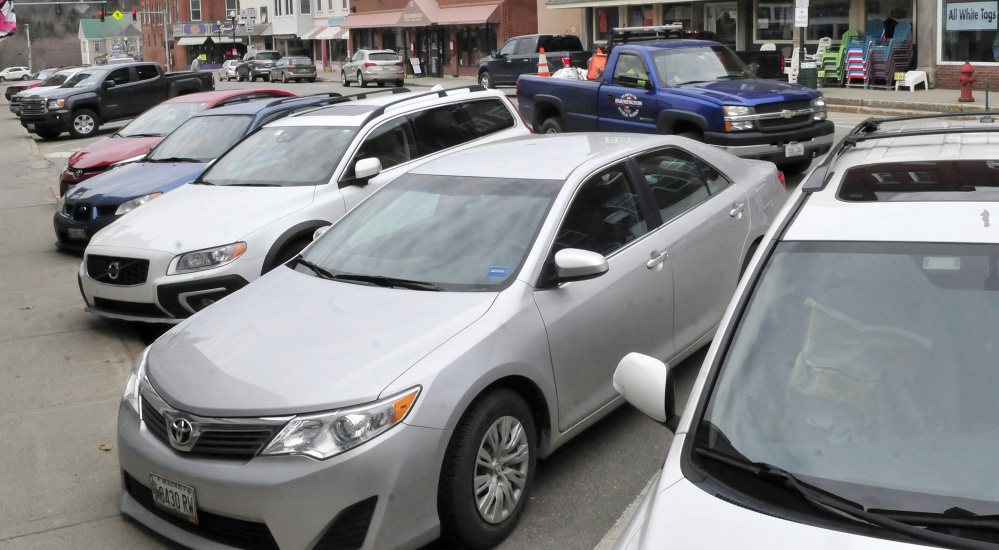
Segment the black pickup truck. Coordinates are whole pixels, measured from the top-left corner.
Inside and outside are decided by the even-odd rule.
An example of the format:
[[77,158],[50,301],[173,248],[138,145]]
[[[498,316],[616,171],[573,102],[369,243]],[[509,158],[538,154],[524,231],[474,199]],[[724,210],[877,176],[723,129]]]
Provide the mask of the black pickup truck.
[[61,86],[42,95],[25,98],[21,104],[20,122],[27,130],[47,139],[53,138],[66,131],[76,138],[92,136],[103,123],[134,117],[151,107],[169,98],[190,93],[214,90],[214,78],[212,72],[185,72],[165,73],[158,63],[129,63],[110,66],[92,67],[78,72]]
[[585,68],[593,53],[584,49],[578,36],[566,35],[535,34],[512,37],[506,41],[499,51],[494,51],[479,61],[478,76],[479,84],[487,88],[515,85],[520,74],[537,74],[541,48],[544,48],[550,72],[554,72],[564,67],[563,58],[569,57],[571,66]]

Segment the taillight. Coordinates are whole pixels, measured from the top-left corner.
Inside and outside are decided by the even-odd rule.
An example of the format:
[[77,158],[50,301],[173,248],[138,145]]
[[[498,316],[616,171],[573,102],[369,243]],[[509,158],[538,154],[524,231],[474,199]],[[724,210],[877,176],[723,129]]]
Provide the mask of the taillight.
[[395,63],[396,66],[404,66],[404,63],[400,61],[400,62]]
[[786,191],[786,183],[785,174],[781,171],[778,170],[778,178],[780,182]]
[[369,63],[371,62],[363,64],[366,67],[372,67],[377,65],[374,63]]
[[286,68],[291,69],[295,68],[291,65],[290,65]]

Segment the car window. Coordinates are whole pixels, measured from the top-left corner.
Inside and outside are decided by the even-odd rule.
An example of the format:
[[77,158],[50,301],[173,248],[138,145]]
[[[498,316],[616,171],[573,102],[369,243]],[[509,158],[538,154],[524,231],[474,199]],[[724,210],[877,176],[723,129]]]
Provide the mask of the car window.
[[388,52],[375,52],[368,55],[368,59],[372,61],[399,61],[399,58],[396,54]]
[[197,102],[162,103],[146,111],[117,133],[121,136],[125,137],[138,136],[164,136],[175,130],[183,123],[196,114],[206,109],[208,105],[208,101]]
[[419,156],[416,140],[407,117],[399,117],[380,125],[367,136],[355,156],[356,159],[369,158],[379,158],[383,170],[408,161]]
[[419,148],[421,156],[443,150],[474,139],[474,131],[459,104],[451,104],[422,111],[411,116],[415,130],[419,138]]
[[278,52],[258,52],[255,59],[266,60],[278,60],[282,55]]
[[63,84],[62,88],[84,88],[96,85],[103,80],[108,71],[99,69],[93,70],[81,70],[70,78]]
[[534,53],[537,51],[535,45],[535,37],[526,37],[520,39],[517,45],[514,55],[521,55]]
[[648,80],[648,71],[641,56],[631,53],[621,53],[615,66],[613,76],[613,84],[618,85],[624,85],[619,81],[622,75],[643,80]]
[[498,53],[502,55],[512,55],[516,49],[518,43],[520,39],[509,39],[503,46]]
[[707,184],[708,188],[712,195],[717,194],[732,183],[728,178],[700,159],[695,159],[700,171],[701,176]]
[[162,141],[148,158],[151,162],[174,158],[195,159],[207,162],[219,156],[241,138],[252,121],[252,117],[247,115],[226,115],[224,116],[202,116],[189,119]]
[[286,65],[290,63],[289,58],[281,58],[275,63],[278,65]]
[[574,248],[592,251],[608,256],[629,242],[647,233],[649,228],[637,192],[627,177],[625,165],[621,163],[603,170],[591,177],[582,185],[574,198],[556,238],[553,252],[566,248]]
[[717,80],[739,78],[750,78],[754,76],[745,64],[731,50],[723,46],[705,47],[658,49],[650,53],[660,82],[676,86],[692,82],[708,82]]
[[299,66],[307,66],[312,64],[311,59],[302,57],[298,57],[296,58],[291,58],[290,61],[292,65]]
[[130,83],[131,79],[130,68],[120,68],[109,73],[105,80],[114,82],[116,86]]
[[677,149],[667,149],[638,157],[636,162],[646,184],[650,187],[654,205],[659,209],[662,221],[666,223],[708,199],[711,194],[707,184],[703,179],[700,167],[694,157]]
[[514,116],[501,99],[491,99],[460,104],[476,138],[488,135],[508,128],[512,128],[515,124]]
[[564,36],[548,36],[540,38],[540,46],[549,52],[566,51],[583,51],[583,46],[578,36],[566,35]]
[[364,58],[365,52],[363,51],[357,51],[351,60],[356,62],[361,60]]
[[136,69],[137,77],[139,81],[151,79],[156,78],[160,75],[156,67],[148,65],[143,65],[141,66],[137,66]]

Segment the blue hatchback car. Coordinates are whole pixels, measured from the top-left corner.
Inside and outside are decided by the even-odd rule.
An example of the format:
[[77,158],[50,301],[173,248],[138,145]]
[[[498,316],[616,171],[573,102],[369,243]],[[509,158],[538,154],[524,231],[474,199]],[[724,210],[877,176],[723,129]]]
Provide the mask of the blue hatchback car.
[[79,184],[63,197],[62,203],[53,220],[59,249],[82,253],[94,234],[128,212],[165,193],[195,179],[212,162],[245,136],[267,123],[291,114],[337,102],[341,94],[331,93],[308,96],[254,101],[208,110],[191,118],[155,146],[143,160],[123,165]]

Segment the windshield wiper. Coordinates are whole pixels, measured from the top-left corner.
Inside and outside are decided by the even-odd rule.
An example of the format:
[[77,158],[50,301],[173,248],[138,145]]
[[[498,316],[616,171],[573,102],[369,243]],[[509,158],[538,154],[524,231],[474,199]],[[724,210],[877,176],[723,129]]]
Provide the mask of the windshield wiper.
[[281,184],[265,183],[235,183],[227,185],[231,186],[235,186],[256,187],[281,187]]
[[205,185],[216,186],[217,184],[211,182],[206,180],[197,180],[197,179],[193,181],[188,184],[195,185]]
[[204,162],[200,159],[195,158],[179,157],[166,157],[164,158],[148,159],[152,162],[161,162],[165,163],[170,162],[193,163],[200,163]]
[[340,274],[333,275],[333,279],[347,281],[365,282],[384,287],[398,287],[416,290],[437,291],[443,291],[440,287],[435,284],[427,282],[379,276],[352,274]]
[[147,133],[125,134],[121,134],[119,131],[118,134],[121,137],[162,137],[165,135],[161,133]]
[[[951,547],[973,550],[996,549],[994,544],[928,530],[916,526],[923,525],[938,527],[969,527],[966,523],[968,518],[957,516],[946,516],[931,514],[937,522],[930,524],[924,517],[910,524],[905,519],[912,516],[904,512],[896,513],[883,510],[868,510],[859,504],[824,490],[801,480],[791,473],[777,466],[761,462],[753,462],[701,445],[694,449],[697,454],[753,474],[760,479],[780,485],[794,492],[816,507],[920,541]],[[993,528],[990,523],[976,525],[976,528]],[[945,524],[941,518],[954,520],[953,524]],[[982,517],[991,522],[995,516]]]
[[296,261],[298,265],[302,265],[312,270],[315,274],[321,278],[326,279],[333,279],[334,275],[327,270],[313,263],[306,260],[300,256],[299,256]]

